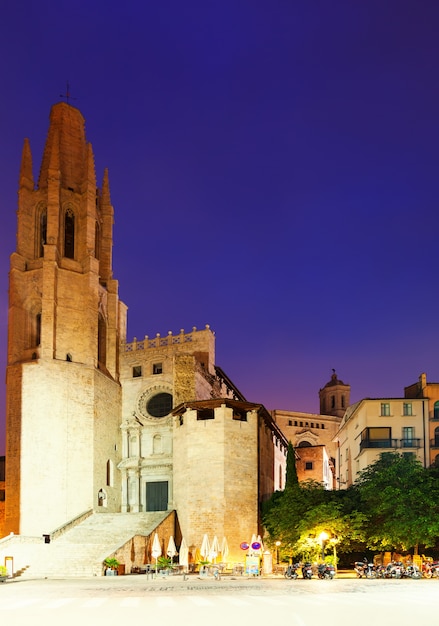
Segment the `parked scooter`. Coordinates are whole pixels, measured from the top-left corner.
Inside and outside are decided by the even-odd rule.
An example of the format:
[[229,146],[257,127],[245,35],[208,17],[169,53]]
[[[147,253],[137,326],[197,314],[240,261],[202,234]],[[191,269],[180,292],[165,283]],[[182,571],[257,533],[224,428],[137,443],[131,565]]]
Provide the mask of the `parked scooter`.
[[392,578],[399,579],[403,577],[404,571],[404,567],[402,562],[398,561],[393,561],[387,565],[385,573],[385,577],[388,578]]
[[302,567],[302,575],[303,579],[311,579],[313,574],[312,565],[310,562],[305,562]]
[[418,579],[422,578],[422,573],[417,566],[413,565],[410,565],[406,567],[404,571],[403,576],[407,578]]
[[370,563],[365,560],[362,562],[355,562],[354,569],[356,573],[358,578],[377,578],[377,572],[375,567],[373,563]]
[[299,570],[301,564],[297,563],[295,564],[289,565],[287,569],[284,574],[285,578],[290,579],[297,579],[298,577],[298,568]]
[[320,565],[319,563],[317,570],[318,578],[323,579],[333,579],[335,576],[335,568],[333,565],[326,563],[321,563]]

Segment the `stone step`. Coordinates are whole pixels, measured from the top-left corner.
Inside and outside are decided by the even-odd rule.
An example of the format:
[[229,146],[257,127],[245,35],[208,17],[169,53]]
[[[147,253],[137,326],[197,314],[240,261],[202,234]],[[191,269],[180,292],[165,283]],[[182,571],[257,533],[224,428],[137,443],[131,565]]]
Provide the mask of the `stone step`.
[[22,570],[21,578],[50,577],[70,577],[99,576],[103,575],[103,560],[110,555],[136,535],[149,536],[169,513],[110,514],[95,513],[47,544],[41,539],[16,537],[16,541],[10,541],[3,550],[0,543],[0,562],[4,562],[2,557],[14,554],[14,571]]

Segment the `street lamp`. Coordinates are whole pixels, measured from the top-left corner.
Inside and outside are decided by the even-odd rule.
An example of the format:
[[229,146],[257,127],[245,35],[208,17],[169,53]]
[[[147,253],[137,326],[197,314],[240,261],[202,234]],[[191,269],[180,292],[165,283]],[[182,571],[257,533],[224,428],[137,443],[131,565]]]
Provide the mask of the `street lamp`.
[[279,547],[281,544],[280,540],[275,542],[276,548],[276,560],[278,566],[279,564]]
[[318,538],[320,540],[321,544],[321,558],[323,562],[324,560],[325,548],[325,544],[328,539],[329,539],[329,536],[325,531],[321,532]]

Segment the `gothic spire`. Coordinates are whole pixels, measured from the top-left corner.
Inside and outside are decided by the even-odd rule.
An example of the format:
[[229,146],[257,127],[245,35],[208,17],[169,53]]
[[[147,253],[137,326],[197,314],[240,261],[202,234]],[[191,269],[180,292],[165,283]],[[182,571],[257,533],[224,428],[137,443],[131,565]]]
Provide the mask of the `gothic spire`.
[[21,165],[20,169],[19,186],[27,188],[30,190],[34,190],[34,182],[32,170],[32,158],[29,140],[26,138],[24,142],[22,154]]

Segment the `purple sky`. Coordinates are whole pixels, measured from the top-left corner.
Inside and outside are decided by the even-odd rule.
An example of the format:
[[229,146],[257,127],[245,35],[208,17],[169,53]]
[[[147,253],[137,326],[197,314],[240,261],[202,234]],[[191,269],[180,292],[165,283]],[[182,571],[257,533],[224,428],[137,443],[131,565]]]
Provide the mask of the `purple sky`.
[[[17,185],[23,138],[29,136],[37,176],[48,126],[49,110],[70,83],[71,101],[85,116],[88,140],[93,144],[99,185],[108,166],[115,216],[113,264],[122,299],[128,306],[128,339],[210,324],[217,337],[217,361],[248,399],[272,408],[318,412],[318,390],[329,380],[332,367],[351,388],[351,402],[367,397],[399,396],[425,370],[429,381],[438,381],[439,89],[439,3],[434,0],[187,0],[76,1],[25,0],[2,3],[0,14],[0,205],[2,220],[0,236],[0,358],[3,371],[6,363],[8,259],[15,246]],[[0,455],[3,450],[4,388],[0,390]]]

